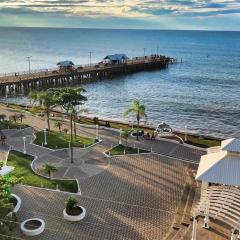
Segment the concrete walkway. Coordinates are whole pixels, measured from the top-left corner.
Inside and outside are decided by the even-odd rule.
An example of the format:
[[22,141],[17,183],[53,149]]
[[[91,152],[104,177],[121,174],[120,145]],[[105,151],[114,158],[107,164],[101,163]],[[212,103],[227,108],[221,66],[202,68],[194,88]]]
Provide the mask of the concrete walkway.
[[[25,123],[34,126],[20,130],[7,130],[3,131],[7,138],[7,145],[12,149],[23,152],[24,147],[23,138],[24,136],[26,139],[26,153],[33,156],[37,157],[32,166],[34,171],[42,175],[46,175],[41,169],[44,164],[48,163],[52,163],[57,166],[58,171],[52,174],[52,177],[58,179],[78,179],[87,178],[105,171],[109,166],[109,160],[107,156],[102,153],[111,148],[119,143],[119,134],[116,130],[108,129],[99,129],[99,136],[101,140],[99,143],[84,149],[82,148],[74,148],[74,163],[70,163],[70,148],[54,150],[33,144],[32,143],[34,139],[34,133],[44,128],[46,124],[43,118],[36,117],[26,113]],[[133,136],[128,141],[128,145],[147,150],[151,150],[155,153],[172,157],[179,159],[183,159],[186,161],[198,163],[202,154],[206,153],[203,151],[188,147],[175,143],[162,140],[146,140],[142,138],[138,141]],[[95,138],[96,134],[96,129],[92,126],[86,127],[78,125],[77,128],[77,133],[83,136]],[[13,110],[4,108],[2,112],[8,116],[13,115]],[[63,128],[69,128],[69,122],[65,122]],[[51,121],[51,125],[54,126],[53,121]]]

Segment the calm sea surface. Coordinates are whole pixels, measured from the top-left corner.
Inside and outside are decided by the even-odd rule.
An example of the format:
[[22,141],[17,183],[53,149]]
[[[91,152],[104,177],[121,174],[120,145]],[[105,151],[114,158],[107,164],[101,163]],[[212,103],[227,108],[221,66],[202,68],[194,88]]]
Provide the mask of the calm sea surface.
[[[139,98],[146,105],[149,123],[156,124],[164,120],[176,129],[184,130],[186,125],[189,131],[218,136],[240,136],[240,32],[214,32],[192,31],[155,31],[133,30],[101,30],[79,29],[48,29],[0,28],[0,73],[28,70],[26,56],[32,56],[32,69],[47,68],[55,67],[55,64],[59,61],[68,59],[77,64],[89,63],[89,52],[92,51],[92,62],[98,62],[106,55],[116,53],[125,53],[130,57],[143,55],[143,48],[146,48],[146,54],[153,54],[157,53],[183,59],[183,63],[170,66],[167,70],[148,72],[143,72],[123,77],[85,84],[89,100],[85,106],[90,110],[90,115],[112,119],[118,119],[126,121],[132,120],[123,117],[123,112],[131,103],[132,99]],[[22,97],[11,100],[19,102],[27,101]]]

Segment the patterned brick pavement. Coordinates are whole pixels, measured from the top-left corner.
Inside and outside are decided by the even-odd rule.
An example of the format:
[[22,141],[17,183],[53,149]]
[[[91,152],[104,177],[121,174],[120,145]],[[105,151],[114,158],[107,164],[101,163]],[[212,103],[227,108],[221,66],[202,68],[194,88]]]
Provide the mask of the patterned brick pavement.
[[[170,230],[174,215],[182,194],[185,182],[186,166],[181,162],[153,154],[148,154],[139,156],[112,157],[110,165],[108,169],[100,174],[80,180],[81,196],[77,196],[81,205],[85,207],[87,211],[87,217],[82,221],[78,223],[69,223],[63,220],[62,213],[64,206],[64,200],[68,195],[63,193],[37,189],[24,186],[16,186],[14,192],[22,198],[22,206],[18,215],[20,222],[30,217],[40,217],[46,221],[47,229],[42,236],[35,238],[41,240],[73,240],[77,239],[106,240],[158,240],[163,239],[166,233]],[[16,230],[15,235],[24,239],[28,239],[21,234],[19,230]]]

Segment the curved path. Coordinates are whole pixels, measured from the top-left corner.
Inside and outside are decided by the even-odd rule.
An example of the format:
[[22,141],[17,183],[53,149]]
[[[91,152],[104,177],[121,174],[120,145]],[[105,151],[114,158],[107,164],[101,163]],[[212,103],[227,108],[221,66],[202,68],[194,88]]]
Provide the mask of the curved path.
[[[45,124],[44,119],[33,116],[29,114],[26,118],[25,122],[34,127],[20,130],[3,130],[7,137],[7,143],[11,148],[19,151],[23,151],[23,136],[26,136],[26,153],[37,157],[32,166],[34,171],[40,174],[44,174],[41,171],[42,165],[46,163],[53,163],[58,167],[58,171],[53,174],[53,178],[62,179],[77,179],[86,178],[100,173],[105,170],[109,165],[109,159],[103,154],[105,151],[118,144],[119,140],[119,134],[116,130],[108,129],[100,129],[99,134],[101,142],[87,148],[74,148],[74,163],[70,163],[70,149],[62,149],[54,150],[33,144],[32,143],[34,137],[34,133],[44,128]],[[201,155],[205,154],[205,152],[197,149],[188,147],[180,144],[162,140],[150,140],[140,139],[140,141],[136,141],[135,137],[130,137],[128,145],[137,147],[148,150],[152,150],[155,153],[168,156],[187,161],[198,163],[200,159]],[[77,128],[78,134],[89,137],[95,138],[96,131],[95,128],[85,127],[78,125]],[[11,115],[13,110],[2,109],[5,115]],[[65,122],[63,127],[68,127],[69,123]]]

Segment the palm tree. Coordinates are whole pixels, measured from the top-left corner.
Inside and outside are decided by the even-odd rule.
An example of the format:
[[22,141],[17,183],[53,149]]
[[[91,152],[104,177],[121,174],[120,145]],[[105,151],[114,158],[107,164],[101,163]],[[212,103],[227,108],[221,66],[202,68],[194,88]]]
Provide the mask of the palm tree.
[[34,104],[38,99],[38,94],[36,92],[30,91],[27,97],[30,101],[30,105],[33,106]]
[[37,100],[42,108],[43,106],[46,116],[46,118],[47,126],[50,132],[50,110],[54,105],[53,99],[51,94],[47,91],[42,91],[38,93],[34,92],[30,92],[28,95],[29,100],[30,99],[32,106]]
[[87,97],[83,96],[82,93],[86,92],[86,90],[82,88],[71,88],[65,87],[67,88],[61,88],[49,89],[48,92],[52,97],[53,95],[54,103],[57,105],[62,107],[69,115],[70,112],[70,139],[71,159],[71,163],[73,163],[73,124],[74,108],[78,105],[83,105],[84,103],[87,99]]
[[25,116],[21,111],[18,115],[17,113],[17,118],[20,122],[20,129],[22,126],[23,118],[25,118]]
[[63,124],[62,120],[59,120],[55,122],[55,127],[59,129],[59,132],[61,132],[61,129]]
[[6,119],[6,115],[4,114],[0,114],[0,121],[4,121]]
[[126,144],[126,148],[128,144],[128,139],[131,132],[131,131],[128,130],[124,130],[122,134],[122,136],[125,140]]
[[51,179],[51,177],[52,173],[57,171],[57,167],[55,165],[48,163],[47,163],[43,165],[43,171],[48,174],[49,178]]
[[68,132],[68,129],[66,128],[64,130],[63,128],[63,132],[65,133],[66,136]]
[[9,120],[15,122],[13,123],[17,123],[18,117],[18,115],[16,114],[9,116]]
[[40,104],[44,109],[46,116],[46,120],[48,129],[50,132],[50,113],[51,107],[55,106],[54,105],[53,96],[47,91],[45,92],[40,92],[37,94],[37,98]]
[[79,118],[80,117],[78,117],[80,113],[84,113],[82,112],[88,113],[88,110],[86,109],[81,109],[79,110],[78,108],[78,110],[74,107],[72,112],[73,114],[73,124],[74,132],[75,140],[77,135],[76,122]]
[[132,103],[132,107],[125,112],[124,115],[125,116],[130,115],[128,114],[133,113],[135,115],[137,122],[137,132],[136,137],[138,141],[138,139],[139,126],[141,118],[145,118],[145,120],[147,119],[146,110],[144,105],[138,100],[134,100]]

